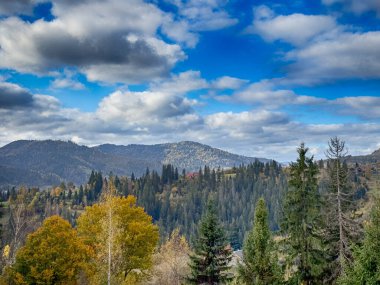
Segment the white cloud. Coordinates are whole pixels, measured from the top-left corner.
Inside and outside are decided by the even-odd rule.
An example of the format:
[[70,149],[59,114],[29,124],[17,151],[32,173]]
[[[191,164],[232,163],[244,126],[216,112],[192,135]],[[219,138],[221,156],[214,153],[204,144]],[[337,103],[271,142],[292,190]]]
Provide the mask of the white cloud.
[[177,74],[177,75],[173,74],[170,79],[164,79],[158,80],[151,82],[150,87],[151,90],[156,90],[168,93],[183,94],[190,91],[202,89],[209,87],[209,85],[207,81],[201,77],[201,73],[198,71],[188,71]]
[[304,47],[289,52],[286,56],[286,60],[295,62],[288,67],[288,81],[300,85],[314,84],[341,79],[350,79],[354,78],[367,79],[376,79],[380,78],[380,43],[380,32],[353,33],[342,33],[333,38],[317,40]]
[[293,90],[278,88],[276,80],[263,80],[258,82],[250,84],[250,85],[237,91],[230,96],[216,96],[215,99],[226,102],[241,103],[264,106],[265,108],[274,109],[281,107],[285,105],[315,105],[324,103],[325,99],[314,97],[313,96],[297,95]]
[[117,91],[103,99],[100,103],[97,112],[98,117],[107,122],[115,123],[122,126],[134,126],[145,127],[162,125],[163,128],[168,121],[169,120],[175,120],[179,125],[186,121],[181,121],[182,117],[194,113],[192,107],[195,102],[177,95],[160,92],[147,91],[141,92]]
[[353,27],[338,25],[334,17],[326,15],[308,15],[302,14],[278,15],[272,10],[266,6],[259,6],[254,9],[254,17],[253,24],[245,31],[258,34],[268,41],[281,40],[292,44],[296,47],[284,53],[282,59],[286,63],[290,63],[284,68],[286,75],[280,80],[281,84],[290,86],[301,85],[313,85],[347,79],[376,79],[380,78],[380,36],[380,31],[359,32]]
[[326,143],[331,136],[338,135],[347,141],[351,154],[357,154],[368,153],[376,149],[380,136],[380,126],[376,123],[336,124],[305,124],[293,121],[284,113],[262,109],[240,112],[220,112],[203,116],[192,110],[191,103],[182,98],[174,97],[165,98],[163,94],[152,92],[143,92],[139,94],[119,91],[107,96],[100,105],[98,111],[94,113],[84,113],[74,109],[63,108],[54,98],[43,95],[34,95],[42,108],[22,109],[0,109],[0,115],[2,119],[0,126],[0,143],[4,144],[17,139],[45,139],[50,138],[67,140],[74,138],[78,142],[90,145],[109,142],[118,144],[141,143],[154,143],[171,142],[185,140],[194,140],[237,153],[253,156],[272,158],[282,161],[293,160],[296,156],[296,148],[302,140],[310,147],[321,150],[316,157],[323,157],[323,151],[326,147]]
[[54,79],[51,83],[51,88],[59,89],[63,89],[65,88],[69,89],[80,90],[85,89],[85,88],[84,84],[79,81],[76,77],[76,75],[73,71],[66,69],[63,73],[58,75],[58,77]]
[[262,37],[267,41],[272,41],[281,40],[296,45],[303,45],[313,38],[337,28],[336,20],[333,17],[324,15],[310,15],[300,14],[280,15],[276,15],[273,10],[270,9],[266,6],[260,6],[255,8],[254,9],[254,17],[253,24],[246,29],[246,32],[260,35]]
[[[206,87],[213,89],[212,85],[203,80],[198,72],[190,71],[178,75],[173,75],[171,79],[155,82],[146,91],[134,92],[127,90],[118,90],[108,95],[100,102],[97,110],[93,112],[83,112],[76,109],[64,108],[58,100],[51,96],[30,93],[29,91],[14,84],[4,82],[7,88],[20,92],[33,100],[24,107],[3,106],[0,110],[0,143],[4,144],[16,139],[45,139],[50,138],[67,140],[72,139],[81,143],[91,145],[110,142],[119,144],[140,143],[159,143],[186,140],[194,140],[237,153],[253,156],[272,158],[282,161],[292,160],[296,155],[296,147],[303,141],[317,152],[317,157],[322,157],[329,137],[337,135],[346,140],[353,155],[374,151],[380,138],[380,127],[378,123],[370,123],[308,124],[295,121],[294,116],[275,109],[268,101],[277,101],[286,104],[302,104],[299,100],[313,103],[314,97],[298,99],[296,94],[283,91],[282,96],[276,93],[257,98],[255,102],[261,102],[258,108],[253,107],[248,111],[229,111],[204,114],[197,111],[197,101],[187,98],[186,93]],[[379,97],[346,97],[338,99],[319,102],[318,116],[333,109],[339,114],[352,116],[369,117],[374,120],[380,119],[380,115],[376,108],[379,104]],[[257,90],[274,87],[273,82],[264,82],[247,86]],[[179,92],[175,92],[177,84],[183,87]]]
[[380,119],[380,97],[364,96],[358,96],[356,97],[348,97],[338,98],[332,101],[332,105],[338,107],[338,113],[345,115],[357,116],[361,118],[368,119]]
[[30,15],[33,11],[33,6],[37,3],[41,1],[42,0],[13,0],[9,1],[1,1],[0,6],[0,16],[4,16],[22,13],[22,14],[26,15]]
[[222,89],[220,90],[227,89],[231,89],[233,90],[241,88],[241,87],[249,82],[248,80],[245,80],[233,77],[228,76],[224,76],[219,78],[218,78],[211,83],[213,88],[218,89]]
[[339,97],[334,99],[329,99],[305,95],[296,94],[293,90],[280,88],[283,83],[284,79],[280,79],[264,80],[251,84],[244,88],[242,88],[231,95],[220,95],[214,96],[215,99],[223,102],[243,104],[275,110],[283,108],[285,106],[307,106],[325,112],[329,112],[337,115],[355,117],[364,120],[376,120],[380,119],[380,97],[370,96]]
[[[13,15],[17,9],[32,9],[39,0],[16,0],[10,3],[0,4],[0,12],[7,16],[0,18],[0,68],[11,69],[21,72],[45,75],[50,72],[67,68],[75,69],[85,75],[91,81],[133,83],[139,83],[168,76],[173,66],[186,57],[181,45],[194,48],[198,41],[198,32],[220,29],[236,24],[237,20],[230,17],[224,8],[227,2],[219,0],[205,0],[173,1],[179,12],[174,14],[160,10],[157,5],[141,0],[131,0],[127,1],[115,0],[96,0],[90,1],[52,0],[52,13],[54,18],[51,22],[40,19],[34,22],[27,22]],[[73,84],[68,80],[58,79],[55,83],[56,87],[69,85],[79,88],[78,84]],[[173,41],[172,43],[163,39],[168,38]]]
[[66,68],[75,68],[86,75],[89,80],[111,82],[139,82],[168,75],[175,63],[186,57],[178,44],[170,44],[163,41],[157,34],[163,23],[171,19],[170,17],[155,6],[139,0],[123,1],[113,0],[105,1],[54,1],[52,12],[56,18],[52,22],[47,22],[41,19],[32,23],[25,22],[15,17],[9,17],[0,20],[0,68],[7,68],[27,73],[46,74],[51,71]]
[[365,12],[374,11],[376,12],[379,17],[380,15],[380,2],[377,0],[359,0],[361,1],[355,0],[322,0],[322,2],[326,5],[342,4],[345,8],[346,9],[354,13],[359,15],[365,13]]
[[182,18],[186,20],[189,26],[190,30],[195,31],[209,31],[221,29],[234,25],[238,22],[238,20],[230,16],[227,11],[222,8],[228,3],[224,0],[172,0],[171,3],[178,7],[178,13]]
[[169,38],[186,46],[191,48],[195,47],[198,42],[199,38],[198,34],[190,31],[190,26],[187,20],[180,20],[176,21],[170,17],[165,21],[162,26],[162,30]]

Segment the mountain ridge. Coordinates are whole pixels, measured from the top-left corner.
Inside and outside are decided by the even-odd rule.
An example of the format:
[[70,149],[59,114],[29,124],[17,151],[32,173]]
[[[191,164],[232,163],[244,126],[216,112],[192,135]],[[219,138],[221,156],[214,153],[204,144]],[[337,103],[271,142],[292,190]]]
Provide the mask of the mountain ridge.
[[82,184],[86,182],[92,170],[101,171],[107,174],[111,172],[118,175],[129,175],[133,172],[136,176],[143,174],[147,168],[152,170],[161,171],[163,164],[172,164],[180,170],[195,171],[206,165],[212,168],[228,168],[242,164],[247,164],[259,160],[263,162],[271,161],[269,159],[243,156],[235,154],[197,142],[189,141],[183,141],[176,143],[167,143],[150,145],[136,144],[123,145],[103,144],[92,147],[77,144],[71,141],[53,140],[19,140],[10,143],[0,148],[0,186],[17,186],[23,184],[29,186],[37,186],[41,187],[55,185],[61,182],[73,182],[77,184]]

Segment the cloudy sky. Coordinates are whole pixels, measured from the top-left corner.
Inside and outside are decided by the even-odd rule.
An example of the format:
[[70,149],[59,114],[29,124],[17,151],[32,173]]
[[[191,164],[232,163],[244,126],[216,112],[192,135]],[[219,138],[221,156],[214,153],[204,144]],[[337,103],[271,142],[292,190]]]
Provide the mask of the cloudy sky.
[[380,148],[380,2],[376,0],[274,0],[270,1],[224,0],[82,0],[15,0],[0,2],[0,146],[19,139],[64,139],[87,145],[106,143],[124,144],[137,143],[149,144],[193,140],[244,155],[272,158],[282,161],[294,160],[298,143],[304,142],[318,158],[323,157],[329,137],[337,135],[345,140],[351,154],[366,154]]

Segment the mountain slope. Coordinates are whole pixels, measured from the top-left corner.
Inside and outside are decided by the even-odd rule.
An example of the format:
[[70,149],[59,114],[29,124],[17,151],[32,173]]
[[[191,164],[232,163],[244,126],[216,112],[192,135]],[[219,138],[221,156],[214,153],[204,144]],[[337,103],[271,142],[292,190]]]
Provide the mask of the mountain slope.
[[[184,142],[168,144],[148,145],[135,145],[121,146],[106,144],[95,147],[80,146],[72,142],[46,140],[42,141],[32,141],[23,140],[10,143],[0,149],[0,186],[24,184],[30,186],[48,186],[54,184],[58,184],[62,181],[71,181],[77,184],[85,183],[93,169],[107,174],[111,172],[118,175],[129,175],[133,172],[137,175],[141,175],[147,168],[160,171],[163,164],[172,164],[181,170],[184,168],[188,171],[196,171],[201,167],[207,165],[213,168],[219,166],[225,168],[253,162],[256,158],[240,156],[194,142]],[[259,159],[265,161],[267,159]]]
[[262,158],[257,158],[242,156],[234,154],[202,144],[196,142],[186,141],[176,143],[171,143],[152,145],[136,145],[120,146],[107,144],[95,147],[105,153],[122,156],[135,159],[140,158],[148,158],[149,160],[158,161],[162,164],[172,164],[180,169],[185,169],[189,171],[197,171],[201,167],[207,165],[212,168],[223,167],[221,168],[231,167],[235,165],[248,164],[255,161],[257,159],[264,162],[270,160]]
[[380,149],[377,150],[372,153],[373,154],[358,156],[349,156],[347,157],[347,161],[353,163],[365,164],[366,163],[375,163],[380,162]]

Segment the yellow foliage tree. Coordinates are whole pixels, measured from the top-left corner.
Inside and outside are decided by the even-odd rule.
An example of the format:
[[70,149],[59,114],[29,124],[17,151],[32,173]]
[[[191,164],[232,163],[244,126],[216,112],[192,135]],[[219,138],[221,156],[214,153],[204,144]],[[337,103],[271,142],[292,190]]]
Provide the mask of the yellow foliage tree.
[[152,219],[149,215],[145,213],[143,208],[136,206],[136,198],[132,196],[124,197],[116,197],[112,179],[108,186],[108,191],[103,197],[103,201],[90,207],[87,207],[84,213],[77,219],[79,235],[84,238],[86,244],[92,247],[94,253],[92,261],[93,271],[91,284],[135,284],[144,275],[144,271],[148,269],[152,266],[152,256],[158,240],[158,227],[152,223]]
[[25,245],[17,251],[15,264],[8,268],[8,284],[77,284],[78,274],[85,269],[86,263],[90,255],[91,248],[85,245],[80,238],[78,238],[77,233],[66,220],[58,216],[53,216],[46,219],[41,227],[28,236]]
[[190,248],[184,236],[180,235],[179,230],[175,229],[172,233],[169,239],[161,246],[159,250],[154,256],[154,266],[152,272],[152,277],[148,284],[157,285],[179,285],[184,283],[186,278],[190,272],[188,265],[189,261]]

